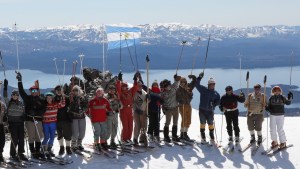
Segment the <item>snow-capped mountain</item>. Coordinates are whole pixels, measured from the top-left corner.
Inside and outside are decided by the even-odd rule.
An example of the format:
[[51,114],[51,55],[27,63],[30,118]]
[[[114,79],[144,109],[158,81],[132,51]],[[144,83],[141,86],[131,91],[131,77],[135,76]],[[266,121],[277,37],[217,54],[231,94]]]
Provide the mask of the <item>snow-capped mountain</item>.
[[[142,31],[142,44],[177,44],[186,39],[191,44],[197,44],[197,39],[206,40],[210,33],[212,35],[211,39],[217,41],[228,40],[232,40],[244,38],[248,39],[251,38],[261,38],[282,39],[300,37],[300,26],[286,26],[282,25],[274,26],[261,26],[240,28],[236,27],[226,27],[206,24],[197,26],[178,23],[170,23],[165,24],[159,23],[157,24],[153,24],[139,25]],[[87,25],[77,25],[75,26],[49,27],[47,28],[34,29],[18,30],[17,35],[20,40],[54,40],[76,42],[85,42],[98,43],[102,41],[103,35],[106,36],[103,32],[103,26]],[[16,33],[14,28],[0,28],[0,39],[7,39],[11,40],[15,39]]]

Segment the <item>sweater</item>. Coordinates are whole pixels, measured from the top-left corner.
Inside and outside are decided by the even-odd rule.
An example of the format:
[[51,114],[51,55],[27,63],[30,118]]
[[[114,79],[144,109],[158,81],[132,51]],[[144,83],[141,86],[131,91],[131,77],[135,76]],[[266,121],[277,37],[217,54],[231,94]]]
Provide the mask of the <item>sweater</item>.
[[202,85],[200,85],[200,80],[197,80],[196,84],[196,88],[200,93],[200,100],[199,109],[206,111],[212,112],[214,110],[216,106],[220,104],[220,97],[219,93],[215,90],[208,89],[208,88]]
[[249,113],[256,114],[262,114],[264,109],[266,105],[266,98],[264,94],[260,92],[257,94],[256,95],[253,91],[253,93],[249,93],[244,104],[244,108],[245,107],[247,108]]
[[111,111],[110,106],[110,105],[109,101],[105,98],[98,98],[96,97],[89,101],[89,108],[87,112],[87,115],[90,116],[91,120],[93,123],[98,122],[105,122],[107,117],[107,112],[110,111]]
[[268,109],[271,115],[284,115],[285,111],[284,109],[284,105],[289,105],[291,104],[291,100],[289,100],[283,95],[272,95],[269,99],[268,105]]
[[163,109],[172,109],[177,107],[178,105],[178,103],[176,99],[176,92],[178,88],[179,84],[179,83],[180,82],[176,81],[171,85],[171,89],[169,90],[163,90],[163,92],[161,92],[161,96]]
[[64,107],[65,105],[65,99],[64,99],[60,102],[48,103],[46,107],[46,110],[43,116],[43,123],[50,123],[57,122],[57,115],[58,109]]

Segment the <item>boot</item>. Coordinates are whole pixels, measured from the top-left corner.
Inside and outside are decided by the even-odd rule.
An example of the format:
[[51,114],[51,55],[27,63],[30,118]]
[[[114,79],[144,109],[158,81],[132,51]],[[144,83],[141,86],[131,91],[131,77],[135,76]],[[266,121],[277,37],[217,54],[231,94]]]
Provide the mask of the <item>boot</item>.
[[238,143],[240,142],[240,140],[239,136],[235,136],[235,142]]
[[65,153],[65,149],[64,146],[60,146],[59,154],[60,156],[64,154]]
[[271,149],[279,148],[278,147],[278,142],[276,141],[272,141],[271,145]]
[[34,147],[34,143],[29,143],[29,147],[31,154],[31,158],[38,158]]
[[250,144],[251,144],[255,143],[256,139],[255,141],[255,135],[251,135]]
[[262,136],[258,136],[257,144],[260,145],[262,142]]
[[184,136],[184,140],[189,141],[191,140],[187,133],[188,132],[184,132],[183,134]]
[[183,140],[184,140],[184,132],[181,132],[180,135],[180,139]]
[[284,142],[280,144],[279,148],[282,149],[286,147],[286,142]]
[[4,162],[4,158],[2,153],[0,153],[0,161],[1,163]]
[[71,147],[70,146],[66,146],[66,151],[68,155],[71,155],[72,154]]
[[169,136],[169,127],[166,127],[165,125],[164,129],[163,134],[164,132],[164,141],[169,143],[170,141],[171,143],[171,140]]
[[43,150],[41,150],[41,142],[35,142],[35,148],[36,156],[37,158],[46,159],[46,156],[45,156],[47,152],[47,149],[43,148]]
[[28,158],[23,154],[18,154],[20,160],[23,161],[28,161]]
[[202,144],[206,144],[207,143],[205,133],[205,129],[200,129],[201,141]]
[[112,148],[116,148],[117,146],[115,142],[113,141],[111,141],[110,146]]
[[101,143],[101,146],[98,147],[101,147],[102,150],[107,151],[108,150],[106,144],[107,143]]
[[177,126],[173,126],[172,129],[172,140],[178,142],[180,141],[179,137],[177,135],[177,128],[178,130]]
[[154,140],[154,136],[152,134],[148,134],[148,140],[151,142],[155,141]]
[[134,145],[138,145],[139,144],[137,140],[137,139],[134,138],[133,141]]
[[48,146],[48,149],[47,150],[50,157],[55,157],[55,155],[52,150],[52,146]]
[[85,150],[84,149],[84,147],[82,145],[82,140],[80,139],[78,139],[77,144],[78,149],[81,151]]

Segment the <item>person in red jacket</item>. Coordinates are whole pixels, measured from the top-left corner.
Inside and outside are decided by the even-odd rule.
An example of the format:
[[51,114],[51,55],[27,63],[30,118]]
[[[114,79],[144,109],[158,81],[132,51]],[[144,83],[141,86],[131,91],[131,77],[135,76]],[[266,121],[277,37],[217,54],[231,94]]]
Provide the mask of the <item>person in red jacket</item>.
[[137,78],[139,74],[139,72],[135,73],[133,80],[134,80],[134,83],[132,88],[128,89],[128,84],[120,81],[122,81],[122,75],[121,71],[118,75],[118,79],[116,83],[117,91],[123,107],[124,108],[120,109],[120,119],[122,123],[123,128],[122,129],[121,138],[123,143],[132,143],[131,139],[132,135],[133,127],[133,111],[132,107],[133,103],[133,98],[138,89]]
[[[87,114],[90,118],[94,129],[94,144],[96,148],[100,151],[102,150],[100,149],[107,150],[108,146],[107,145],[107,122],[106,124],[107,116],[107,112],[111,110],[109,101],[105,98],[104,97],[104,92],[103,88],[98,88],[95,93],[95,97],[93,99],[89,101],[89,108]],[[100,138],[100,143],[99,140],[99,136]]]

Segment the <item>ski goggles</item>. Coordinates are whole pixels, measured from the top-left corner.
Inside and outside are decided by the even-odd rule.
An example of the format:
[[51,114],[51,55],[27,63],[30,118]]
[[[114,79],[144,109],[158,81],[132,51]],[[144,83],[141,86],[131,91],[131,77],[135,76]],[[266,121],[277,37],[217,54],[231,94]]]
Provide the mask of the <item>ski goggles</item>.
[[34,93],[38,92],[38,90],[36,89],[32,89],[31,92]]
[[19,96],[19,94],[15,93],[13,94],[11,95],[13,96]]

